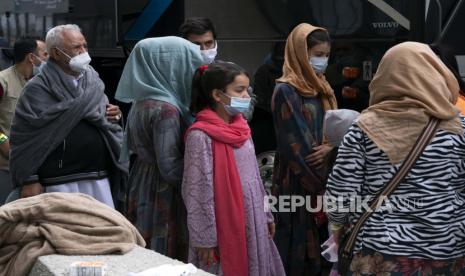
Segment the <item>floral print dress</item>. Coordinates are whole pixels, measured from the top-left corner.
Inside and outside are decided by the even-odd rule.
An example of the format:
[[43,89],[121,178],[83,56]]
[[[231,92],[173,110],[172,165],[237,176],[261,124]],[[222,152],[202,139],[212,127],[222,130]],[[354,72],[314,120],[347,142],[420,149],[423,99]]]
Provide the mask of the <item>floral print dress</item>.
[[461,276],[465,275],[465,257],[448,260],[433,260],[417,258],[410,258],[402,256],[393,256],[365,249],[360,253],[356,254],[353,259],[350,268],[350,272],[346,275],[353,276],[366,276],[370,275],[383,276]]
[[[274,196],[310,196],[316,202],[315,197],[324,193],[327,168],[318,170],[306,164],[305,157],[309,155],[314,147],[323,144],[323,126],[324,112],[321,101],[318,97],[306,98],[297,93],[294,87],[285,83],[280,83],[276,86],[272,104],[272,109],[275,128],[277,136],[277,148],[274,171],[272,192]],[[287,275],[317,275],[321,272],[322,264],[321,249],[320,245],[328,238],[327,227],[324,215],[320,213],[309,213],[304,206],[296,208],[296,212],[276,212],[276,231],[275,240],[286,270]]]
[[136,227],[146,241],[147,247],[157,252],[187,262],[188,242],[186,220],[186,211],[180,193],[183,169],[183,124],[180,114],[175,106],[165,102],[151,99],[134,102],[128,117],[127,131],[128,146],[135,158],[131,168],[129,177],[128,212],[127,217]]

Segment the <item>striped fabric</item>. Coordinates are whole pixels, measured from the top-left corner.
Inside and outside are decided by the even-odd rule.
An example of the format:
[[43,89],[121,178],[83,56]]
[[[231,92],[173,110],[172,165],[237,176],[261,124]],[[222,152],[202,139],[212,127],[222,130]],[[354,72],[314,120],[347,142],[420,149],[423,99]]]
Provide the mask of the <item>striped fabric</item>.
[[[358,252],[362,247],[391,255],[433,259],[449,259],[465,256],[465,135],[455,135],[439,130],[429,146],[425,150],[404,180],[382,208],[368,219],[358,236],[354,251]],[[391,178],[400,165],[392,166],[387,157],[355,124],[345,137],[332,172],[328,181],[326,195],[335,197],[342,196],[344,208],[349,208],[351,204],[350,198],[356,196],[375,196]],[[327,213],[332,223],[346,223],[349,219],[353,224],[363,212],[341,212],[336,211]],[[461,117],[462,124],[465,129],[465,119]]]

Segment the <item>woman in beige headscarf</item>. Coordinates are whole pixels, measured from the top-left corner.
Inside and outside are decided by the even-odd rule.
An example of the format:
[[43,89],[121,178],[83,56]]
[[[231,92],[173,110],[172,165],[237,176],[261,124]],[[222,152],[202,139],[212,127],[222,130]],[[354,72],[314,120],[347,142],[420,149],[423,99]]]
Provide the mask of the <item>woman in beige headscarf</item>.
[[[285,51],[285,62],[283,68],[283,75],[277,82],[272,100],[272,110],[277,137],[277,148],[274,171],[273,192],[274,196],[312,196],[313,199],[324,192],[327,173],[327,158],[333,147],[324,142],[323,127],[324,114],[326,110],[335,109],[337,105],[333,91],[324,76],[330,52],[330,38],[328,32],[324,29],[304,23],[297,26],[290,34],[287,40]],[[303,205],[297,208],[295,212],[288,212],[281,210],[277,214],[277,223],[275,241],[279,250],[288,275],[309,275],[318,274],[321,269],[321,262],[320,245],[326,237],[320,237],[319,232],[325,232],[326,226],[325,217],[323,213],[314,214],[308,213]]]
[[[389,203],[370,216],[359,233],[354,249],[354,257],[349,275],[379,275],[421,275],[426,274],[465,275],[465,193],[465,153],[464,118],[458,116],[459,111],[454,106],[459,94],[458,82],[452,73],[425,43],[408,42],[392,47],[384,56],[370,87],[370,107],[362,113],[357,123],[345,137],[327,185],[326,196],[343,197],[343,207],[350,207],[349,199],[358,196],[374,196],[380,192],[398,169],[431,117],[443,120],[435,136],[404,179],[389,198]],[[330,222],[334,224],[354,223],[362,212],[343,212],[337,210],[328,214]]]

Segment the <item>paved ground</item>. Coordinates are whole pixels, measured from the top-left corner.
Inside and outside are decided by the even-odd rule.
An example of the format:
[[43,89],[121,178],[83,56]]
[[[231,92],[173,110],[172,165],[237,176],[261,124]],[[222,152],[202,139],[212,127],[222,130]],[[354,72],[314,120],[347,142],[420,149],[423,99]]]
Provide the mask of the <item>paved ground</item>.
[[[124,255],[87,256],[75,256],[53,255],[40,257],[30,272],[29,276],[69,276],[69,268],[72,263],[78,261],[104,261],[107,265],[106,275],[117,276],[127,276],[129,272],[140,272],[150,268],[156,267],[165,264],[179,265],[184,263],[172,259],[152,251],[136,246],[134,250]],[[200,270],[191,276],[214,276],[211,274]]]

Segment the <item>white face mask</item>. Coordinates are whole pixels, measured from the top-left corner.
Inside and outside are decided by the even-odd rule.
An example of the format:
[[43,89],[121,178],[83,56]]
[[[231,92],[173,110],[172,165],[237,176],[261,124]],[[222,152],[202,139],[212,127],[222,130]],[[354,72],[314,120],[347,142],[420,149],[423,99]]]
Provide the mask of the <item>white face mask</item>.
[[89,64],[91,61],[91,59],[88,53],[89,52],[85,52],[76,56],[72,57],[72,58],[62,50],[60,48],[56,48],[59,50],[65,55],[69,58],[70,58],[69,63],[70,68],[75,72],[80,73],[88,68]]
[[216,40],[215,42],[215,47],[211,49],[203,50],[201,50],[201,54],[203,58],[205,64],[211,64],[214,60],[217,54],[218,45]]
[[310,64],[314,70],[317,74],[323,74],[325,71],[328,65],[328,58],[326,57],[311,57],[309,61]]

